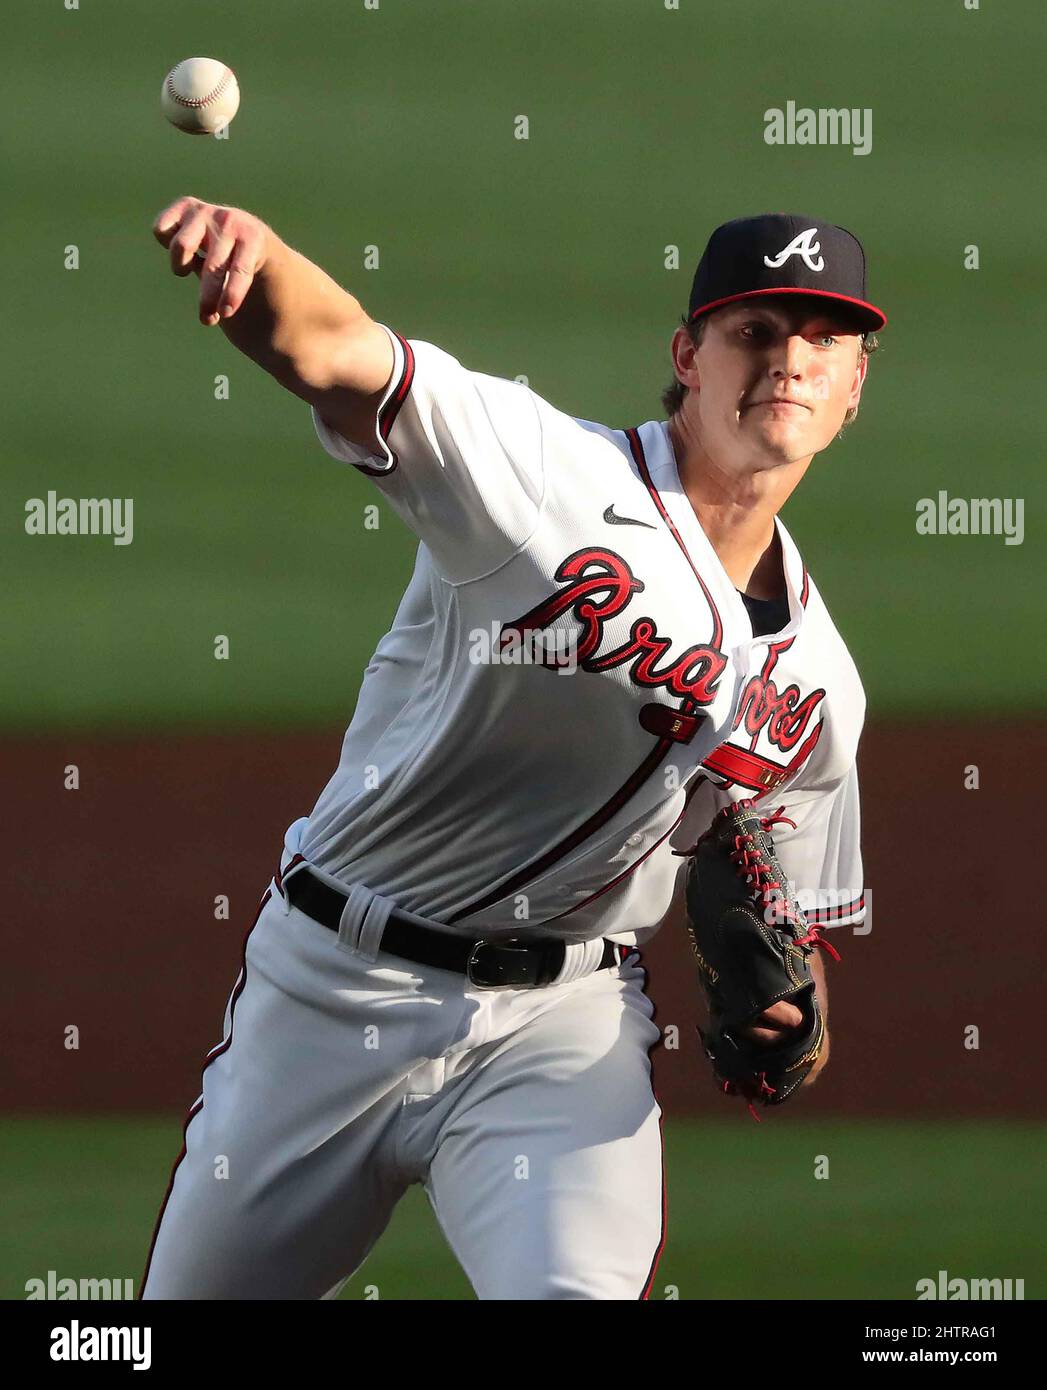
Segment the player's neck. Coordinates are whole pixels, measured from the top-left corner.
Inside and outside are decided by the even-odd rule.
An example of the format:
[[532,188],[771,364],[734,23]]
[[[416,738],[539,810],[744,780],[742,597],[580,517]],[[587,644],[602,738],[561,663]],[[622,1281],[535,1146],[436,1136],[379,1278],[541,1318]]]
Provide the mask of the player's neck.
[[757,598],[774,598],[785,592],[785,578],[780,545],[774,523],[775,517],[800,480],[811,460],[741,476],[720,469],[699,443],[681,427],[678,416],[669,421],[669,432],[682,488],[727,575],[738,590]]

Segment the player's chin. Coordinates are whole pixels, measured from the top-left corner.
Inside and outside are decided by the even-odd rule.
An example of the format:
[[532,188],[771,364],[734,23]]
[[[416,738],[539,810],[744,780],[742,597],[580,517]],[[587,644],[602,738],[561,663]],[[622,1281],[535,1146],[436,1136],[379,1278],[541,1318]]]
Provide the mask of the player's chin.
[[825,446],[824,431],[816,426],[814,420],[773,418],[753,419],[744,416],[746,431],[756,443],[758,450],[768,461],[768,467],[792,462],[809,457]]
[[789,463],[808,456],[816,450],[809,445],[807,434],[793,427],[773,424],[759,428],[752,437],[755,453],[762,461],[763,467],[774,467]]

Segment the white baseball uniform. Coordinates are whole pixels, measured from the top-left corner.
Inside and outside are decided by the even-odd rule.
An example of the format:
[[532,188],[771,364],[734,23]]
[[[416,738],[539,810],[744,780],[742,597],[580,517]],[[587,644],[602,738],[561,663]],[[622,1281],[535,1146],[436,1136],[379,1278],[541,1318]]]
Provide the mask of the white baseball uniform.
[[[629,947],[650,939],[668,910],[684,862],[670,852],[692,841],[718,808],[744,795],[784,804],[798,826],[775,837],[781,861],[800,892],[819,892],[815,922],[859,922],[863,911],[855,758],[865,701],[854,665],[782,524],[789,621],[777,634],[758,636],[682,489],[666,421],[623,432],[565,415],[523,385],[468,371],[440,349],[390,332],[396,364],[377,417],[378,455],[344,440],[312,412],[327,452],[365,471],[421,541],[414,573],[393,624],[368,666],[337,770],[310,815],[290,828],[280,866],[248,938],[220,1044],[210,1055],[152,1247],[143,1297],[319,1297],[334,1291],[364,1258],[408,1184],[422,1181],[444,1232],[481,1298],[646,1298],[663,1238],[660,1111],[650,1085],[649,1051],[659,1039],[637,951],[598,971],[605,938]],[[561,975],[544,989],[479,990],[462,975],[415,964],[379,947],[392,907],[424,925],[473,937],[542,932],[569,943]],[[349,895],[337,935],[288,904],[284,886],[303,866]]]

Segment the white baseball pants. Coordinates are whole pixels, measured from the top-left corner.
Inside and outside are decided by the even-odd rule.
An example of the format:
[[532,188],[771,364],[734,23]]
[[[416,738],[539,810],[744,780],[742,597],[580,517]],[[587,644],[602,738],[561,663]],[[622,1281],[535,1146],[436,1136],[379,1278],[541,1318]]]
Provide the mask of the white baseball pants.
[[147,1299],[316,1299],[333,1295],[364,1260],[409,1184],[421,1182],[453,1251],[481,1299],[645,1299],[665,1233],[660,1109],[652,1090],[649,1051],[660,1038],[635,953],[618,965],[538,990],[474,990],[463,976],[360,947],[289,906],[274,880],[245,943],[243,966],[227,1006],[223,1041],[209,1055],[157,1226],[141,1296]]

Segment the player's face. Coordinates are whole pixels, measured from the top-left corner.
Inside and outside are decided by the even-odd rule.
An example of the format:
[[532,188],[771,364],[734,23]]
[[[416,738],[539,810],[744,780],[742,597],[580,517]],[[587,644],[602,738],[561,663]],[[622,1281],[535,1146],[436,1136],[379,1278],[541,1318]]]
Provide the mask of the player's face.
[[859,360],[860,338],[844,313],[810,300],[783,298],[744,301],[712,313],[697,351],[681,328],[674,340],[678,371],[683,367],[689,392],[684,408],[708,456],[744,469],[765,468],[807,459],[828,445],[842,427],[847,410],[858,404],[868,362]]

